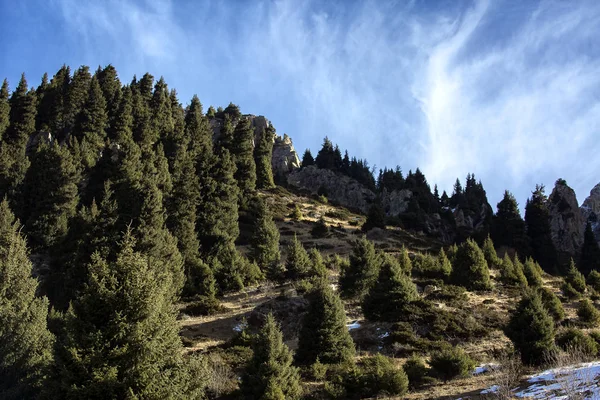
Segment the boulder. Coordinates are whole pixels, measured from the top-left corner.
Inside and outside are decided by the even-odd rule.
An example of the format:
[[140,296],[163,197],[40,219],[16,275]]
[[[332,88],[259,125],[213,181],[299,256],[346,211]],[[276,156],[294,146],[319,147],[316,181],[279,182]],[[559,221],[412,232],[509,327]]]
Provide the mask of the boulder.
[[583,234],[585,225],[585,221],[580,211],[574,190],[568,186],[564,180],[559,179],[556,183],[554,188],[548,199],[548,207],[550,216],[550,220],[552,240],[557,250],[562,253],[575,257],[579,254],[583,241]]
[[600,199],[600,182],[590,192],[590,194],[585,200],[580,208],[584,226],[588,220],[591,222],[594,233],[596,238],[600,244]]
[[301,164],[300,160],[291,140],[285,133],[283,137],[277,136],[274,141],[272,157],[272,168],[275,176],[286,174],[296,169],[300,168]]

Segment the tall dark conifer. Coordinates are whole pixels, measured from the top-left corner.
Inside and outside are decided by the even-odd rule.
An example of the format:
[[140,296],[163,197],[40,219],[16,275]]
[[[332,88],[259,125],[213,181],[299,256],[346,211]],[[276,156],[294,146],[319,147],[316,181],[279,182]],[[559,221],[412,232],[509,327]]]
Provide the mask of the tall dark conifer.
[[240,194],[241,204],[246,204],[248,195],[255,190],[257,177],[256,172],[256,164],[253,155],[254,131],[250,120],[246,118],[242,118],[238,123],[233,134],[233,142],[231,148],[231,153],[236,166],[236,171],[234,175],[240,189]]
[[581,272],[587,275],[592,271],[600,271],[600,248],[593,232],[590,222],[588,220],[584,233],[584,241],[582,246],[581,255],[579,266]]
[[256,185],[258,189],[268,189],[274,187],[274,181],[271,160],[272,162],[272,156],[274,137],[274,130],[272,126],[269,126],[261,132],[259,141],[254,151],[257,178]]
[[5,78],[0,89],[0,140],[2,140],[3,136],[9,125],[10,112],[9,95],[9,89],[8,82]]
[[547,202],[547,198],[545,194],[543,185],[536,185],[536,189],[532,193],[532,197],[527,200],[525,211],[525,220],[527,227],[527,234],[529,238],[533,257],[541,266],[547,272],[556,272],[556,267],[557,253],[551,237],[550,217]]

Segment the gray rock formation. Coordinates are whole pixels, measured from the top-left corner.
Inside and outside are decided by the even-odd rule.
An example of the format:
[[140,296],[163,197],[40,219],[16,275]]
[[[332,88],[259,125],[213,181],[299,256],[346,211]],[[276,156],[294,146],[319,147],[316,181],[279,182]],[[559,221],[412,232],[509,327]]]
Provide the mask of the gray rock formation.
[[[291,140],[285,133],[284,136],[276,136],[273,141],[274,145],[273,147],[272,166],[273,172],[275,176],[280,176],[285,175],[295,169],[300,168],[300,160]],[[241,116],[250,120],[255,132],[254,145],[259,142],[263,130],[272,125],[270,121],[263,116],[257,116],[250,114]],[[223,124],[223,120],[219,118],[211,118],[210,125],[213,131],[213,142],[219,138],[221,128]],[[238,120],[231,121],[234,126],[240,121]]]
[[564,180],[558,180],[552,192],[548,198],[548,205],[550,216],[551,231],[553,243],[559,252],[566,253],[572,256],[576,256],[580,252],[583,241],[583,235],[585,224],[584,219],[580,211],[574,190],[568,186]]
[[41,131],[33,134],[30,136],[28,142],[26,146],[26,155],[30,155],[34,152],[38,145],[38,144],[42,142],[51,143],[54,139],[50,132],[45,132]]
[[385,189],[381,195],[381,202],[385,212],[386,216],[391,217],[403,213],[408,209],[408,205],[410,200],[412,196],[412,192],[408,189],[400,190],[396,190],[389,192]]
[[600,182],[590,192],[590,194],[585,200],[580,208],[584,226],[587,222],[589,218],[596,238],[600,244],[600,200]]
[[319,169],[315,166],[310,166],[292,171],[287,178],[287,182],[291,186],[309,191],[315,195],[321,187],[326,191],[328,199],[343,206],[359,210],[366,213],[376,196],[375,193],[365,187],[357,181],[345,175],[339,174],[327,169]]

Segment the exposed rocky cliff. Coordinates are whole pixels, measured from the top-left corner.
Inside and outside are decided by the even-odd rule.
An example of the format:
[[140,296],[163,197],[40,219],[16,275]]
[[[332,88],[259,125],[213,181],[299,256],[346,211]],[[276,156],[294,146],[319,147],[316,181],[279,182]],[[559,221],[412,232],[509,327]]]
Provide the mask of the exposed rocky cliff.
[[[300,167],[301,162],[290,138],[284,134],[284,136],[275,136],[273,144],[272,168],[275,176],[282,176]],[[240,117],[250,120],[255,132],[254,144],[258,143],[261,137],[262,131],[271,125],[270,121],[263,116],[257,116],[250,114]],[[221,128],[223,124],[223,119],[219,118],[211,118],[210,123],[213,133],[213,141],[219,138]],[[234,126],[239,122],[239,119],[232,121]]]
[[600,182],[590,192],[590,194],[585,200],[580,208],[580,209],[584,225],[588,220],[591,222],[592,226],[595,236],[600,244]]
[[301,169],[292,171],[287,178],[288,185],[301,189],[307,190],[316,195],[320,191],[326,193],[327,198],[332,201],[349,208],[356,209],[366,213],[376,197],[374,192],[366,188],[354,179],[327,169],[320,169],[315,166],[309,166]]
[[567,185],[565,181],[559,179],[548,199],[548,205],[550,216],[550,220],[552,240],[557,250],[562,253],[566,253],[571,256],[575,256],[580,252],[583,241],[583,235],[585,224],[585,220],[580,211],[574,190]]

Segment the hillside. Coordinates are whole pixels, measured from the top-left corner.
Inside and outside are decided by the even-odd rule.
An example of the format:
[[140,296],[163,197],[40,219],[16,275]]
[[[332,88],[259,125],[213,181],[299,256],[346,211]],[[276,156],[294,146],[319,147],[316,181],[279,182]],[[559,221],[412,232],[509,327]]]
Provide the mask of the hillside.
[[464,185],[457,178],[452,194],[439,193],[419,169],[404,174],[400,168],[374,171],[367,161],[351,157],[326,137],[316,157],[307,149],[300,160],[290,137],[278,135],[268,118],[243,113],[233,102],[224,108],[204,107],[196,95],[184,107],[165,81],[146,74],[124,85],[111,65],[92,72],[84,65],[72,73],[67,65],[32,89],[24,75],[12,94],[5,80],[0,95],[0,254],[0,396],[9,399],[352,399],[382,397],[419,399],[511,397],[519,393],[563,391],[560,369],[527,378],[547,368],[567,367],[568,371],[591,371],[591,379],[575,379],[584,391],[593,391],[594,364],[579,365],[597,358],[600,347],[600,249],[596,235],[599,191],[595,187],[581,208],[566,181],[558,179],[550,196],[538,185],[526,203],[524,218],[513,195],[508,190],[493,211],[481,181],[468,173]]

